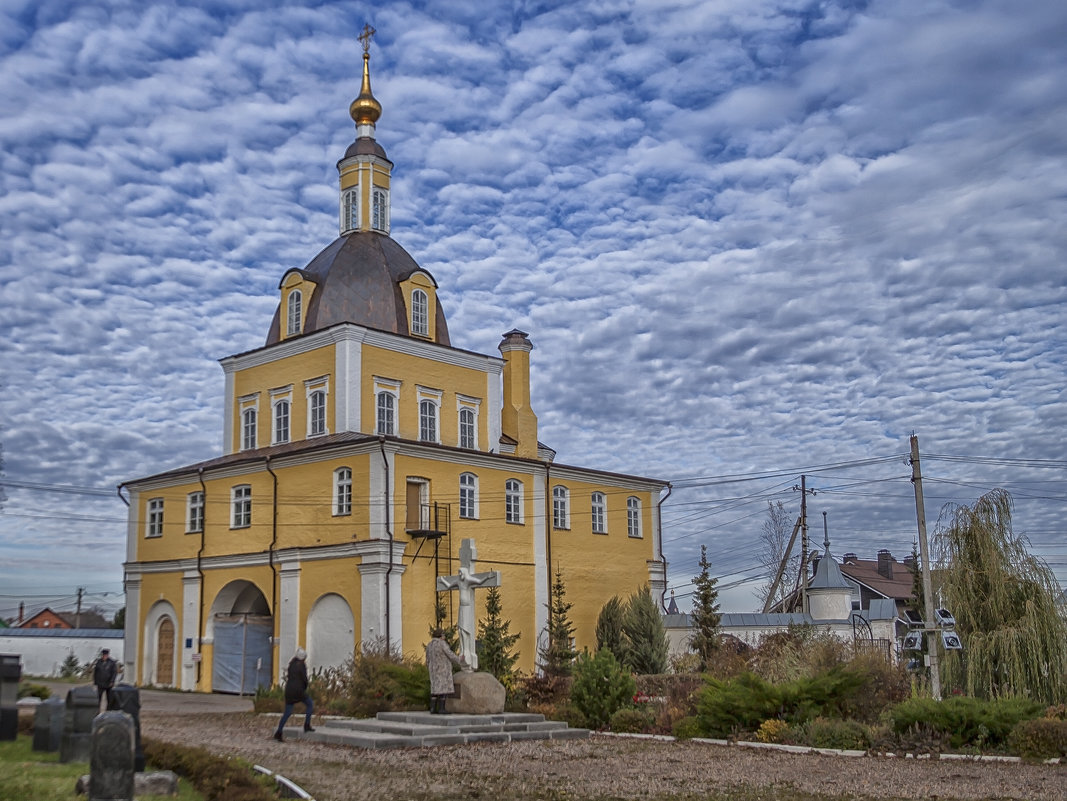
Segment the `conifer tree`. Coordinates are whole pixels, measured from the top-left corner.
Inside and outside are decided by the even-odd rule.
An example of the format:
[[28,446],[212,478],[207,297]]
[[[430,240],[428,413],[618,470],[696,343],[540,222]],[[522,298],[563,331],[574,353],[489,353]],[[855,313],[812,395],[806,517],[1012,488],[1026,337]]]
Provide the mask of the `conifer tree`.
[[664,673],[667,669],[669,650],[662,617],[653,600],[648,585],[632,594],[628,600],[623,623],[623,629],[625,645],[625,665],[636,674],[647,675]]
[[435,599],[434,622],[429,628],[429,633],[432,638],[435,629],[441,628],[444,634],[444,638],[450,647],[454,652],[458,652],[459,646],[459,639],[457,625],[446,626],[445,622],[448,615],[448,609],[444,601],[444,593],[437,593]]
[[914,541],[911,556],[911,561],[913,574],[912,591],[912,596],[907,605],[910,608],[916,611],[920,617],[925,616],[925,595],[923,583],[923,577],[922,566],[917,549],[917,545]]
[[574,605],[566,601],[566,591],[561,570],[557,568],[551,591],[551,597],[547,605],[548,619],[545,635],[545,645],[538,651],[542,669],[545,674],[552,677],[567,676],[571,674],[573,662],[577,655],[572,642],[575,628],[569,618],[569,611]]
[[512,653],[512,649],[520,638],[519,633],[513,634],[509,632],[510,621],[502,618],[502,603],[499,589],[491,586],[486,593],[486,619],[479,623],[478,639],[476,643],[479,668],[492,674],[508,689],[514,682],[514,666],[519,657],[519,653]]
[[721,636],[720,628],[721,616],[718,603],[717,579],[709,575],[710,564],[707,559],[706,545],[701,545],[700,572],[693,580],[694,587],[693,606],[691,614],[693,633],[690,638],[690,645],[699,657],[701,670],[706,670],[711,656],[719,647]]
[[598,617],[596,627],[597,650],[610,650],[615,658],[620,664],[625,662],[625,647],[623,629],[625,610],[622,602],[618,596],[613,596],[602,608]]
[[986,698],[1021,696],[1052,705],[1067,702],[1067,616],[1056,602],[1062,591],[1046,563],[1028,552],[1026,539],[1013,533],[1011,523],[1013,500],[1007,491],[996,489],[978,499],[973,506],[945,507],[939,518],[935,541],[941,567],[939,574],[944,605],[953,613],[964,651],[947,653],[942,663],[947,686],[960,686],[968,695]]

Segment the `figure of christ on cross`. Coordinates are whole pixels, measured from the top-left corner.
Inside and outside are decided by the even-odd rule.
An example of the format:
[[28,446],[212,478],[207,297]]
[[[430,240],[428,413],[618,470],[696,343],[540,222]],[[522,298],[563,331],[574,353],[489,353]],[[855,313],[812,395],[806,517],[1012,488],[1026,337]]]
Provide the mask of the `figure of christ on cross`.
[[460,551],[460,566],[458,575],[437,577],[437,592],[458,590],[459,598],[458,628],[460,641],[460,655],[471,669],[477,669],[478,665],[475,644],[474,588],[500,587],[501,577],[499,571],[490,571],[482,573],[474,573],[477,554],[473,539],[462,540]]

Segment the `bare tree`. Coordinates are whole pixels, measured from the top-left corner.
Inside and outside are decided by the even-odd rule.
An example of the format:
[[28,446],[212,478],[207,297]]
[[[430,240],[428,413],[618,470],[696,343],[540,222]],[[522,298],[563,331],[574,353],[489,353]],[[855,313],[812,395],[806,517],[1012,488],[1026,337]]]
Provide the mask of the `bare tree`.
[[[775,576],[783,559],[791,535],[794,522],[782,501],[768,502],[767,516],[761,527],[759,556],[760,562],[767,574],[767,582],[757,590],[757,595],[761,601],[766,602]],[[771,603],[777,603],[784,600],[798,584],[798,575],[800,564],[800,554],[796,550],[790,557]]]

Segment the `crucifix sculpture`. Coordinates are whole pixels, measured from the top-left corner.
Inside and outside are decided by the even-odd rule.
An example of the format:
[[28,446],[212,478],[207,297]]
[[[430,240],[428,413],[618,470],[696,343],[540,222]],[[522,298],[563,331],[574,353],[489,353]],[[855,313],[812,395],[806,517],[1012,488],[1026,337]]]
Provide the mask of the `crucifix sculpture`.
[[500,571],[490,571],[482,573],[474,573],[477,554],[473,539],[462,539],[460,551],[460,566],[458,575],[437,577],[437,592],[458,590],[459,600],[458,628],[460,640],[460,655],[471,669],[478,669],[475,644],[474,588],[500,587],[501,581]]

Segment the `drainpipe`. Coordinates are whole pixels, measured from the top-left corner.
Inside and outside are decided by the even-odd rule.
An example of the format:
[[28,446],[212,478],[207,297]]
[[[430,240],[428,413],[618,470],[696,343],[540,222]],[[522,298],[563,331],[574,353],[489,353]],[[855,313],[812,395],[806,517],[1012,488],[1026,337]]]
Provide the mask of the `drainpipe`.
[[389,465],[384,448],[385,436],[379,436],[379,446],[383,461],[385,476],[384,505],[385,511],[385,527],[389,543],[388,556],[388,564],[385,576],[385,631],[386,643],[390,653],[392,652],[391,625],[390,583],[393,566],[393,535],[391,527],[391,522],[389,498],[390,476]]
[[672,495],[673,487],[668,482],[667,489],[667,494],[658,500],[656,504],[656,519],[659,544],[658,543],[659,558],[664,567],[664,588],[661,597],[661,609],[666,612],[666,606],[665,599],[667,590],[666,573],[666,569],[667,565],[663,551],[662,512],[662,504]]
[[196,662],[196,686],[200,688],[202,679],[202,640],[204,621],[204,589],[205,577],[202,568],[202,561],[205,545],[206,527],[206,515],[208,507],[206,485],[203,479],[204,470],[201,466],[198,470],[198,480],[200,484],[202,493],[202,508],[200,538],[200,543],[196,559],[196,568],[198,575],[198,594],[197,651],[201,658]]
[[269,548],[269,563],[272,574],[272,584],[271,613],[273,621],[280,627],[280,623],[277,619],[277,571],[274,556],[277,541],[278,479],[270,465],[271,458],[268,454],[265,458],[265,469],[271,476],[273,480],[272,503],[272,538]]
[[545,508],[546,530],[546,557],[547,589],[548,593],[547,597],[551,603],[553,580],[551,565],[551,536],[553,519],[552,518],[552,506],[553,500],[551,483],[550,478],[550,463],[545,461],[546,487]]

